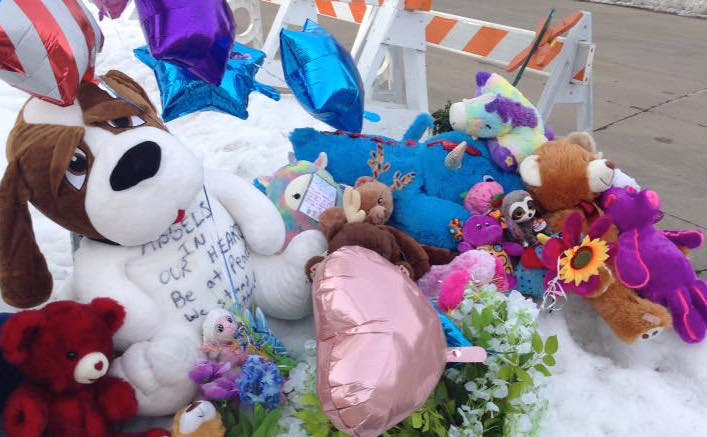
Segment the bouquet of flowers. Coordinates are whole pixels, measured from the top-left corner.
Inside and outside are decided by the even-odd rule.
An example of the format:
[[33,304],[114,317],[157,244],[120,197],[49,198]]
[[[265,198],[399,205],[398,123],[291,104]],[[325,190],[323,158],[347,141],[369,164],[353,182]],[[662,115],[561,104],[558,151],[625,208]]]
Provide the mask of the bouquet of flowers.
[[216,405],[221,415],[228,437],[245,436],[276,436],[278,431],[277,423],[282,413],[280,406],[283,401],[283,386],[286,376],[296,363],[285,355],[286,351],[278,339],[273,336],[261,311],[256,309],[255,316],[247,310],[235,312],[217,309],[209,313],[204,324],[204,351],[209,359],[198,363],[188,376],[200,386],[203,397]]
[[[544,339],[538,330],[536,319],[538,311],[534,303],[515,292],[500,294],[493,284],[481,285],[470,283],[466,288],[461,303],[449,313],[451,318],[473,344],[487,349],[489,356],[486,362],[451,366],[444,373],[435,391],[425,404],[410,417],[386,433],[386,437],[401,436],[528,436],[539,435],[543,419],[549,403],[546,392],[547,381],[551,374],[549,368],[555,365],[554,355],[559,346],[555,336]],[[314,344],[309,344],[307,358],[292,369],[289,380],[283,386],[287,400],[278,423],[281,435],[293,436],[340,437],[346,436],[334,428],[322,410],[316,391],[316,353]]]

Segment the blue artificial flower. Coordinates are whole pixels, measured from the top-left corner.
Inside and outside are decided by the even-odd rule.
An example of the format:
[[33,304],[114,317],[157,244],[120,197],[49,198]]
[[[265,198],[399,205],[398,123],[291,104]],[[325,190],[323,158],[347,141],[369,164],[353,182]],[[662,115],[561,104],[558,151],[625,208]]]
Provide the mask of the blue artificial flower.
[[238,389],[240,393],[240,399],[246,405],[252,405],[258,403],[263,404],[269,408],[276,408],[280,403],[283,383],[284,379],[276,365],[272,362],[264,360],[261,356],[255,355],[250,355],[242,368],[242,373],[238,382]]

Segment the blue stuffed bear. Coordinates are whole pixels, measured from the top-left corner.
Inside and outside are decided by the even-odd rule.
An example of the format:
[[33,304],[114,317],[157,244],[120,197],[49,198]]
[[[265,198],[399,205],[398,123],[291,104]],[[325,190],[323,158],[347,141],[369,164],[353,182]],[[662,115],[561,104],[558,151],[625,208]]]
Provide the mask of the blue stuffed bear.
[[328,170],[339,183],[354,185],[358,178],[370,174],[368,160],[379,144],[383,143],[386,162],[391,163],[391,171],[381,175],[381,182],[391,184],[394,173],[400,171],[403,175],[413,171],[416,175],[413,182],[404,189],[394,193],[395,206],[389,224],[405,232],[422,244],[456,250],[457,244],[449,229],[450,222],[457,217],[463,222],[471,215],[462,204],[462,193],[466,192],[477,182],[495,180],[500,183],[507,192],[523,188],[523,184],[518,174],[505,172],[494,164],[484,140],[475,140],[464,132],[449,132],[432,137],[423,142],[418,141],[432,124],[432,118],[426,114],[418,117],[401,140],[340,132],[320,132],[311,128],[297,129],[289,136],[297,159],[315,161],[321,152],[325,152],[329,158]]

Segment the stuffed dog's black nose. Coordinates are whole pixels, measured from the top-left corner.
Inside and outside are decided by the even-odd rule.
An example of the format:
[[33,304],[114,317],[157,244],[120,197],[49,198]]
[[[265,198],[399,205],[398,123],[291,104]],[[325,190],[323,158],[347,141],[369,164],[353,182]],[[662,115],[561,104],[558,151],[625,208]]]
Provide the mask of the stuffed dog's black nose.
[[157,144],[151,141],[145,141],[131,148],[122,156],[113,170],[110,177],[110,182],[111,186],[114,191],[120,191],[128,189],[136,185],[142,181],[150,178],[154,176],[160,168],[161,156],[161,149]]

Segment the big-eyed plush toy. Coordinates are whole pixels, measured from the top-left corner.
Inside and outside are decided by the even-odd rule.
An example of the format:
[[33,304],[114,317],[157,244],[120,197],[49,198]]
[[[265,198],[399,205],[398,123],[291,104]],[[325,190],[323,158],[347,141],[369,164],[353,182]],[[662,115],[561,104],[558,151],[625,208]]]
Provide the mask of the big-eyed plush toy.
[[11,396],[4,411],[3,424],[9,437],[102,437],[140,435],[152,437],[169,436],[169,431],[154,430],[141,434],[124,434],[116,431],[117,426],[133,418],[137,414],[138,405],[133,388],[123,380],[107,375],[114,354],[112,336],[122,325],[125,315],[124,309],[112,299],[98,298],[87,304],[65,301],[52,303],[40,310],[25,311],[17,314],[7,323],[0,338],[0,347],[6,359],[20,369],[24,377],[23,383]]
[[64,289],[56,290],[53,297],[88,302],[99,296],[112,297],[126,309],[125,323],[114,336],[116,348],[123,352],[110,369],[113,374],[129,381],[135,389],[142,415],[172,414],[191,401],[198,387],[186,376],[199,358],[201,323],[211,309],[232,304],[247,306],[254,302],[282,328],[280,336],[286,343],[290,334],[312,312],[311,291],[304,274],[305,261],[327,249],[322,233],[314,230],[300,233],[279,256],[285,240],[285,225],[274,204],[250,183],[228,172],[204,169],[199,160],[166,129],[143,89],[125,74],[111,70],[97,84],[83,83],[75,103],[64,108],[33,98],[25,104],[7,141],[8,165],[0,187],[0,286],[5,302],[24,309],[46,301],[52,290],[52,279],[33,235],[28,202],[62,227],[84,236],[75,257],[74,273]]
[[[253,183],[276,205],[282,216],[286,226],[286,245],[298,234],[306,230],[319,229],[319,214],[328,207],[341,206],[343,191],[326,170],[328,161],[326,153],[321,153],[314,162],[297,160],[292,152],[289,157],[289,163],[279,169],[271,176],[260,176]],[[312,188],[318,191],[311,196],[317,198],[316,204],[310,206],[308,197]]]
[[[569,216],[579,214],[582,231],[586,233],[590,227],[603,213],[597,205],[598,196],[611,187],[615,177],[615,165],[602,157],[597,151],[594,139],[587,133],[575,133],[544,144],[538,151],[521,162],[520,173],[531,195],[545,213],[545,217],[551,232],[561,233]],[[586,296],[588,302],[612,328],[619,338],[630,343],[643,339],[649,339],[669,325],[671,316],[665,308],[640,297],[637,293],[615,280],[617,271],[611,266],[605,274],[613,279],[605,281],[607,285],[598,288]],[[601,237],[609,243],[615,242],[617,233],[615,228],[611,227]]]
[[673,317],[673,324],[676,331],[685,342],[696,343],[704,340],[707,323],[707,284],[698,278],[689,260],[683,250],[700,248],[705,240],[701,231],[661,231],[654,226],[663,218],[659,194],[653,191],[645,190],[639,192],[632,188],[612,188],[602,196],[602,203],[607,215],[619,229],[618,250],[615,263],[618,278],[625,286],[637,289],[640,295],[669,309]]

